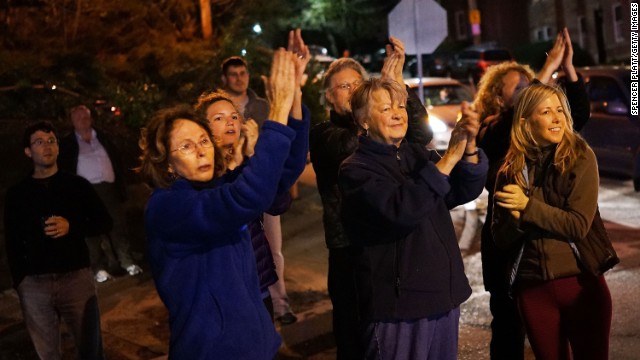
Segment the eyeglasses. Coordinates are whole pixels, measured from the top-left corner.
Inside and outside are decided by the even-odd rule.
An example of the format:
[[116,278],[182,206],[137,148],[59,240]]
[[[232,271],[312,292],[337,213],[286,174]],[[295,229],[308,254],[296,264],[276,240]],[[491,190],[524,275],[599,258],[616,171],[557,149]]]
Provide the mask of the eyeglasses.
[[336,89],[349,91],[353,90],[358,87],[361,83],[361,81],[356,81],[352,83],[342,83],[337,85],[332,88]]
[[50,138],[46,140],[42,139],[37,139],[30,144],[33,146],[37,146],[39,147],[45,145],[43,144],[53,145],[58,143],[58,140],[55,138]]
[[172,152],[179,151],[184,154],[186,155],[191,154],[195,152],[198,145],[203,148],[211,148],[213,147],[213,143],[209,138],[205,138],[200,141],[196,143],[190,140],[188,140],[184,142],[176,149],[172,150]]

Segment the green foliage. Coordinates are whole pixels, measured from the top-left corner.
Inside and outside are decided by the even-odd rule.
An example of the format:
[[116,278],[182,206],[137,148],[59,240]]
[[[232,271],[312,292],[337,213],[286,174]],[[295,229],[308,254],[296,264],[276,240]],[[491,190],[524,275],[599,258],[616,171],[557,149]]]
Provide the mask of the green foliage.
[[121,109],[122,116],[124,116],[124,121],[131,127],[137,128],[143,126],[150,115],[164,105],[162,101],[163,97],[157,85],[147,82],[137,81],[117,88],[115,93],[110,97],[114,100],[114,104]]
[[[286,45],[287,31],[299,26],[329,32],[335,36],[344,30],[349,41],[355,42],[364,31],[363,21],[374,22],[372,14],[386,6],[383,0],[329,1],[287,0],[212,0],[213,39],[205,40],[201,37],[199,2],[191,0],[162,0],[147,2],[121,0],[99,1],[63,0],[41,0],[38,7],[11,7],[11,22],[2,23],[0,38],[0,86],[52,84],[78,94],[67,101],[55,101],[56,112],[63,119],[65,108],[76,102],[92,103],[99,99],[120,109],[121,113],[117,120],[135,129],[143,125],[150,114],[159,108],[181,102],[193,103],[199,94],[220,86],[220,63],[227,56],[245,54],[251,70],[251,87],[261,94],[265,94],[260,75],[269,75],[272,49]],[[316,74],[314,69],[305,91],[305,102],[313,111],[315,119],[324,119],[324,110],[319,103],[319,84],[311,81]],[[263,32],[256,35],[251,29],[256,22],[261,24]],[[23,104],[33,100],[25,96]]]

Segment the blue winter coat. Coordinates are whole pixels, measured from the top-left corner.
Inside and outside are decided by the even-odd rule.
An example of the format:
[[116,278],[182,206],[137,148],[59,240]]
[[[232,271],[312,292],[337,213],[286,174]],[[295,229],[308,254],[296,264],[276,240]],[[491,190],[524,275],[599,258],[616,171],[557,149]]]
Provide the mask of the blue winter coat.
[[177,359],[273,359],[280,345],[280,339],[262,302],[258,281],[255,258],[246,224],[260,216],[273,203],[275,195],[293,184],[305,166],[308,142],[309,114],[305,108],[303,121],[289,120],[289,127],[270,121],[265,122],[253,156],[235,179],[224,177],[217,179],[209,186],[197,186],[183,179],[175,182],[170,188],[153,190],[145,214],[145,226],[148,238],[148,255],[157,290],[169,312],[171,333],[169,357]]

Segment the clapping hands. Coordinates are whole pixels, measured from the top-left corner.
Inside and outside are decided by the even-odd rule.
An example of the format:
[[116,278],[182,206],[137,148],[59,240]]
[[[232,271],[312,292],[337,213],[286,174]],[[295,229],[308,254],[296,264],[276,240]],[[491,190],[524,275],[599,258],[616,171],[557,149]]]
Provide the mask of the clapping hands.
[[388,38],[390,43],[385,46],[386,50],[386,56],[381,73],[381,78],[387,78],[392,79],[401,84],[404,84],[403,75],[403,68],[405,60],[405,50],[403,42],[399,39],[392,36]]
[[280,48],[274,52],[270,76],[268,77],[262,76],[265,85],[266,93],[270,106],[269,119],[280,123],[286,125],[288,121],[288,116],[292,106],[296,89],[300,88],[296,81],[296,60],[297,56],[292,52]]

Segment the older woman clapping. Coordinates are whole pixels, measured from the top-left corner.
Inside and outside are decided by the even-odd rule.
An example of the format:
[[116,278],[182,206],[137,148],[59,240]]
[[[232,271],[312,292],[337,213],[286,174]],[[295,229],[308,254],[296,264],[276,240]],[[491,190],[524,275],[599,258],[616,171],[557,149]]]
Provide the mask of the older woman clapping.
[[477,114],[465,105],[463,117],[454,130],[448,150],[441,159],[436,153],[416,144],[411,144],[404,140],[407,129],[406,90],[393,80],[370,79],[362,83],[354,92],[351,99],[351,106],[355,119],[365,135],[359,137],[359,146],[355,153],[342,163],[339,179],[343,198],[342,221],[350,240],[360,247],[355,259],[357,271],[356,280],[363,326],[362,338],[367,358],[396,358],[455,359],[457,355],[459,305],[469,297],[471,290],[464,272],[462,260],[448,209],[472,200],[482,192],[487,170],[487,162],[483,152],[475,147],[475,137],[479,126]]
[[270,121],[264,122],[262,134],[256,144],[256,153],[235,176],[214,176],[217,161],[223,159],[215,153],[211,134],[206,121],[187,108],[166,109],[155,114],[142,134],[141,145],[143,151],[140,171],[146,182],[155,188],[149,200],[145,214],[145,225],[148,241],[148,256],[158,292],[170,314],[170,358],[183,359],[273,359],[281,342],[262,303],[255,261],[246,224],[260,215],[272,204],[276,193],[291,186],[305,166],[307,147],[308,118],[300,120],[289,117],[297,85],[295,81],[295,54],[281,50],[275,53],[268,87],[270,95]]

